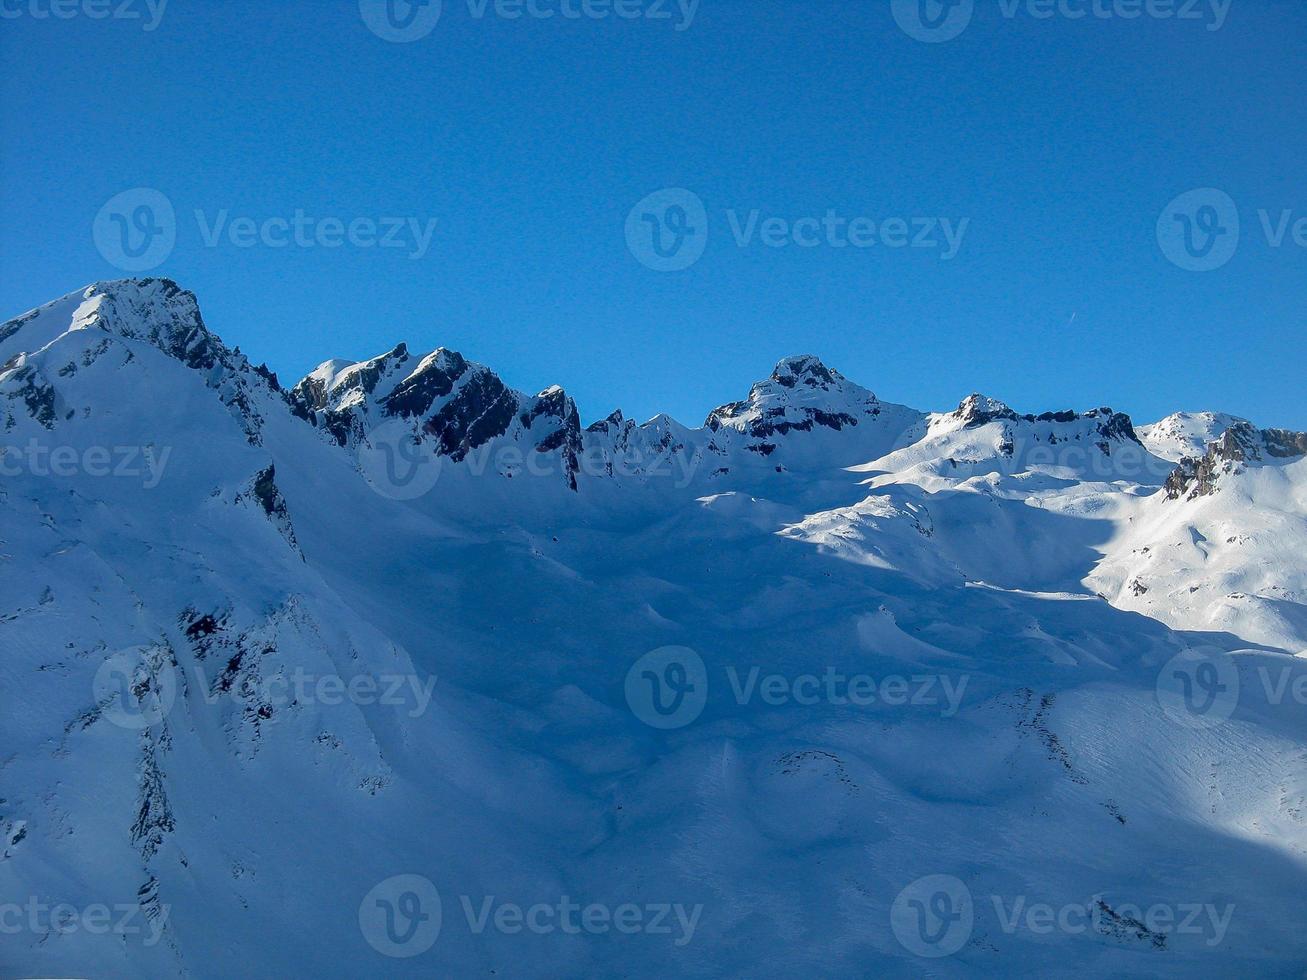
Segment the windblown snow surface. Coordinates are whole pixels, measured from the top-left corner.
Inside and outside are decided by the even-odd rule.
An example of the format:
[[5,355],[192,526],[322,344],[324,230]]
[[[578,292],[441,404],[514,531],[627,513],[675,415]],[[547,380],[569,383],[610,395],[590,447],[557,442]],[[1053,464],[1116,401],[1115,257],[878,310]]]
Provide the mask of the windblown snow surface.
[[810,356],[794,357],[695,429],[663,416],[639,425],[617,413],[585,428],[561,387],[526,396],[452,350],[327,361],[292,388],[209,332],[190,293],[160,279],[98,283],[0,326],[0,973],[6,976],[1041,977],[1302,976],[1307,953],[1307,436],[1212,413],[1180,414],[1144,428],[1110,409],[1025,415],[981,394],[938,414],[887,403]]

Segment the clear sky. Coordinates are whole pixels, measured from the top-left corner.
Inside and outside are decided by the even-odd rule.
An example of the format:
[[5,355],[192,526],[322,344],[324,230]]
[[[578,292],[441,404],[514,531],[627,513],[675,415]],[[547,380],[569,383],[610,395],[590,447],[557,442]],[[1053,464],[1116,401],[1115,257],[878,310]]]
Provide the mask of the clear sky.
[[[587,422],[618,406],[641,419],[663,410],[694,425],[716,404],[739,398],[785,354],[811,352],[888,400],[939,410],[977,389],[1027,411],[1109,404],[1147,422],[1175,409],[1232,411],[1264,424],[1307,428],[1303,381],[1307,326],[1307,224],[1307,127],[1307,4],[1294,0],[969,0],[953,8],[880,0],[680,0],[615,0],[445,1],[437,7],[336,0],[113,0],[0,0],[0,317],[7,317],[143,260],[197,293],[211,328],[291,381],[328,357],[367,358],[405,339],[414,350],[446,345],[495,368],[513,386],[534,391],[559,382],[575,397]],[[156,195],[111,199],[137,187]],[[685,194],[639,201],[669,187]]]

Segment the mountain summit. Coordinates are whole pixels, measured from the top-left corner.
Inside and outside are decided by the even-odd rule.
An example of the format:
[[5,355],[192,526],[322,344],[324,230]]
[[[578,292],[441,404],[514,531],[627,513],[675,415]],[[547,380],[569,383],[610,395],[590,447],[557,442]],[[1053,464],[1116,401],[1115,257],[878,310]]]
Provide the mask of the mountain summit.
[[[460,352],[396,346],[365,361],[330,359],[289,387],[208,329],[194,296],[166,279],[96,283],[0,326],[0,644],[6,694],[0,796],[0,962],[21,975],[244,975],[252,947],[268,975],[392,973],[681,976],[920,975],[927,955],[956,973],[1056,975],[1070,958],[1093,975],[1289,975],[1307,959],[1307,747],[1297,695],[1307,678],[1307,436],[1206,412],[1139,426],[1110,408],[1025,414],[979,393],[934,413],[887,402],[810,355],[793,356],[694,428],[662,415],[641,424],[616,411],[586,426],[562,386],[524,394]],[[1051,937],[1011,910],[1045,905],[1084,927]],[[945,914],[923,934],[916,916],[931,905]]]

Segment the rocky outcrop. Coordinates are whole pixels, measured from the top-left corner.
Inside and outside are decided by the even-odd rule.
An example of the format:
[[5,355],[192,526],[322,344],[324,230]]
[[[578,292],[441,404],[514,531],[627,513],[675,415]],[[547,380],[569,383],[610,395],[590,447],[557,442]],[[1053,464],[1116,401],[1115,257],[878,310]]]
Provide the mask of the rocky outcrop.
[[519,469],[513,462],[479,458],[481,453],[495,454],[500,448],[554,455],[558,471],[569,488],[576,490],[583,445],[579,415],[573,402],[560,387],[552,387],[533,397],[509,388],[492,369],[468,361],[461,353],[440,348],[416,361],[402,343],[382,356],[363,362],[327,361],[293,388],[289,396],[297,414],[319,428],[337,445],[353,450],[371,444],[370,434],[386,425],[406,428],[405,439],[445,460],[461,464],[478,455],[478,473],[510,476]]
[[[729,403],[716,409],[707,416],[703,427],[714,434],[726,429],[734,429],[758,440],[767,440],[793,432],[809,432],[818,426],[836,431],[858,425],[860,419],[879,416],[881,407],[874,394],[855,385],[811,355],[801,355],[784,359],[777,364],[768,380],[753,385],[746,400]],[[754,443],[754,451],[761,451],[761,444]]]
[[1222,475],[1239,473],[1246,464],[1259,464],[1274,460],[1292,459],[1307,455],[1307,433],[1281,429],[1259,429],[1244,420],[1227,428],[1218,438],[1209,444],[1207,452],[1201,457],[1183,457],[1165,482],[1164,491],[1169,499],[1196,499],[1217,492]]

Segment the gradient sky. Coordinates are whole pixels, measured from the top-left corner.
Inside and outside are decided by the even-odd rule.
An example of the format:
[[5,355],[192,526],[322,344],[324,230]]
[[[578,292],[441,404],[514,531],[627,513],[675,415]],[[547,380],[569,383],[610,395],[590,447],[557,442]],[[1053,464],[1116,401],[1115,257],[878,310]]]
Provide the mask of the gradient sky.
[[[1307,251],[1289,228],[1278,248],[1267,240],[1260,217],[1307,219],[1307,8],[1301,0],[1233,0],[1218,30],[1210,0],[1195,5],[1199,20],[1066,16],[1093,0],[1067,0],[1045,20],[1017,0],[975,0],[973,20],[956,39],[926,44],[901,29],[888,2],[701,0],[691,21],[669,0],[667,20],[474,15],[478,0],[445,0],[438,24],[421,40],[394,44],[368,29],[357,0],[169,1],[155,26],[145,0],[123,0],[140,19],[96,18],[97,0],[74,2],[67,20],[48,16],[51,0],[0,0],[0,319],[96,280],[126,276],[99,251],[92,226],[107,201],[132,187],[155,188],[176,208],[176,246],[153,273],[196,291],[211,328],[292,382],[326,357],[367,358],[405,339],[414,350],[446,345],[495,368],[511,385],[532,391],[560,382],[576,399],[586,422],[619,407],[642,419],[662,410],[694,425],[715,405],[738,398],[783,355],[809,351],[888,400],[942,410],[977,389],[1028,411],[1109,404],[1147,422],[1177,409],[1233,411],[1264,424],[1307,428],[1303,373],[1307,317]],[[736,245],[730,224],[758,217],[968,220],[956,257],[928,248]],[[297,210],[311,218],[437,220],[429,249],[340,246],[205,245],[203,226],[221,218],[292,219]],[[706,251],[691,267],[669,273],[646,268],[628,248],[624,227],[635,203],[664,187],[693,190],[707,208]],[[1157,237],[1159,218],[1179,194],[1209,186],[1227,193],[1241,221],[1238,249],[1220,269],[1193,272],[1169,261]],[[581,0],[536,0],[546,11]],[[629,0],[646,15],[655,0]]]

